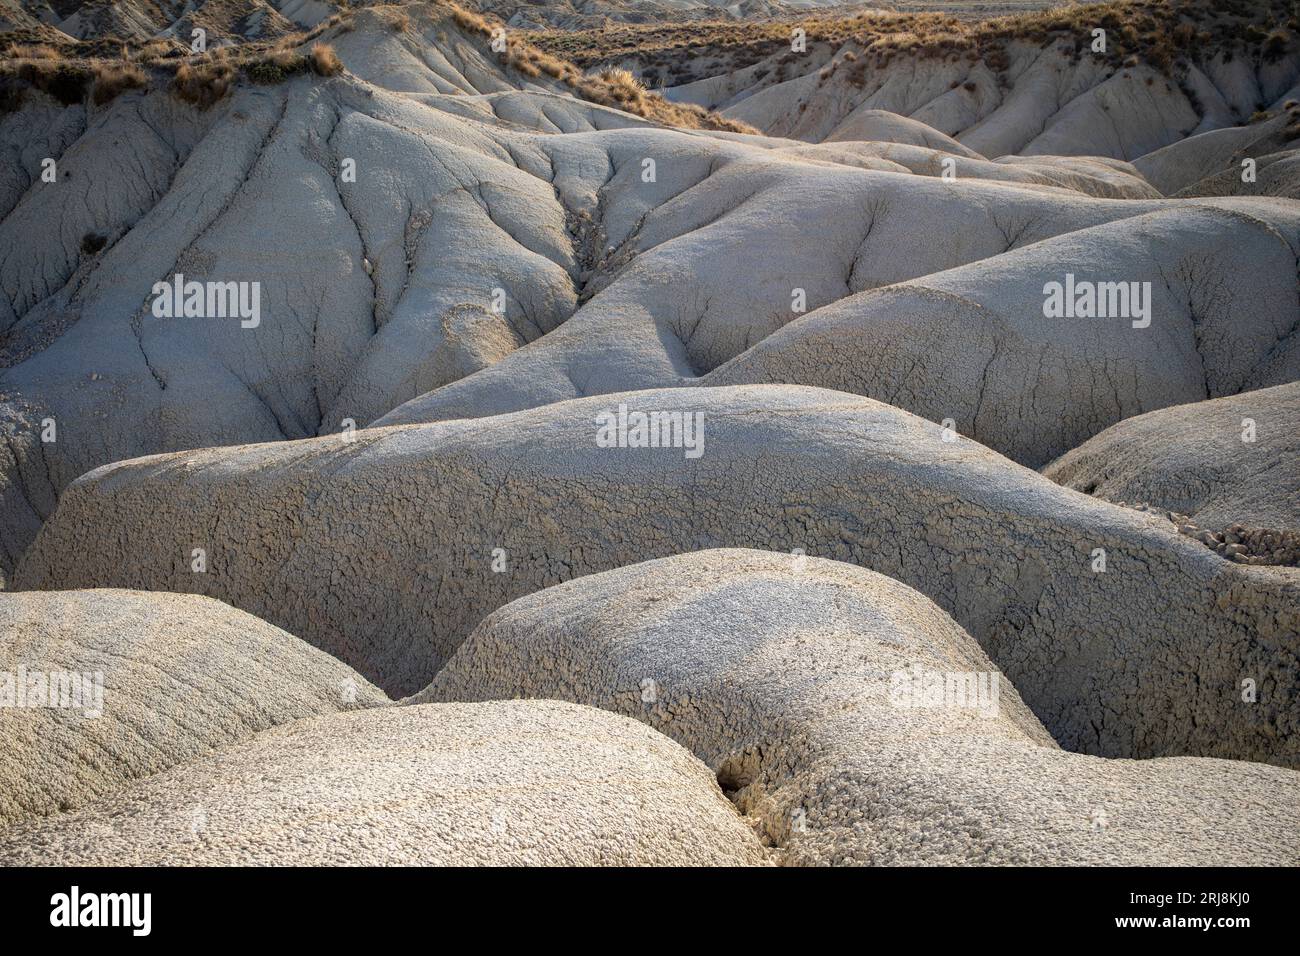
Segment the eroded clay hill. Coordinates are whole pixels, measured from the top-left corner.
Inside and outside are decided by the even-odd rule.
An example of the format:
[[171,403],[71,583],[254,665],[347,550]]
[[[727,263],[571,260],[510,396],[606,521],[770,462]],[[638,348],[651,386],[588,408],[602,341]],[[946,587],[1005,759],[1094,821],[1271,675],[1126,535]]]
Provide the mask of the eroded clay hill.
[[1100,155],[1132,160],[1193,134],[1241,125],[1263,111],[1281,111],[1295,95],[1300,65],[1292,35],[1298,23],[1291,5],[1280,0],[1249,4],[1211,1],[1141,0],[1129,3],[1072,4],[1024,16],[973,23],[945,15],[912,17],[872,10],[853,17],[809,16],[789,22],[738,27],[730,24],[648,24],[538,36],[538,42],[583,64],[618,63],[645,74],[676,98],[714,108],[772,134],[816,142],[852,134],[872,111],[885,110],[933,128],[983,155]]
[[192,30],[200,27],[213,42],[230,42],[284,36],[299,27],[312,27],[345,6],[328,0],[132,0],[15,0],[3,11],[6,29],[45,29],[47,37],[61,34],[80,40],[124,40],[147,41],[159,38],[178,38],[189,44]]
[[[109,102],[62,105],[35,89],[0,124],[0,142],[12,160],[0,204],[3,460],[1,561],[8,574],[72,478],[108,461],[177,448],[309,437],[347,426],[490,415],[589,394],[694,383],[787,382],[828,386],[878,398],[942,421],[1026,464],[1041,465],[1122,418],[1158,407],[1283,383],[1296,377],[1294,267],[1298,219],[1293,206],[1243,197],[1195,202],[1163,200],[1129,163],[1071,158],[990,162],[906,127],[898,144],[849,140],[817,145],[763,137],[661,128],[649,119],[574,98],[572,88],[517,52],[498,57],[480,28],[443,7],[365,9],[320,33],[347,69],[336,77],[290,76],[276,85],[245,83],[204,109],[161,87],[125,92]],[[1077,279],[1149,284],[1149,327],[1115,316],[1084,321],[1042,318],[1043,285]],[[155,316],[156,282],[258,282],[257,314],[209,321]],[[848,328],[847,344],[817,359],[826,330]],[[43,182],[43,159],[55,159],[59,179]]]
[[1181,405],[1126,419],[1046,466],[1044,474],[1063,485],[1113,501],[1152,506],[1174,512],[1184,532],[1198,537],[1217,533],[1219,540],[1206,540],[1227,556],[1243,563],[1300,564],[1300,382],[1212,400]]
[[[791,551],[852,562],[907,583],[936,601],[976,638],[1063,747],[1107,755],[1211,754],[1296,765],[1300,578],[1293,569],[1252,567],[1225,560],[1160,519],[1071,492],[973,442],[896,408],[842,393],[801,387],[747,386],[624,393],[559,403],[522,413],[420,426],[368,429],[354,436],[179,453],[105,466],[71,485],[17,572],[17,588],[126,587],[206,593],[257,615],[339,657],[392,695],[412,693],[427,683],[484,616],[515,597],[576,577],[653,557],[720,545]],[[705,422],[697,448],[600,447],[596,422],[620,408]],[[1240,681],[1266,673],[1270,691],[1251,706],[1241,705]],[[193,572],[193,549],[203,549],[207,571]]]

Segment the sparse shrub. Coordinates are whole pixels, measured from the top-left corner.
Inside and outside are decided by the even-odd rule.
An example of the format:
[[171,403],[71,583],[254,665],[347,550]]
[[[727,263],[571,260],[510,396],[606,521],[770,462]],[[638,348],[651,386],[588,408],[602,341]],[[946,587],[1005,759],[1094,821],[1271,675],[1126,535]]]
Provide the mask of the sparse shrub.
[[1176,53],[1170,37],[1162,35],[1147,48],[1146,57],[1148,63],[1164,73],[1172,66]]
[[531,78],[535,78],[541,76],[541,71],[536,65],[526,58],[520,57],[509,61],[509,65],[525,76]]
[[127,90],[144,88],[148,83],[148,74],[136,64],[124,61],[115,63],[100,63],[93,66],[94,81],[92,98],[95,105],[103,105],[109,102]]
[[101,234],[90,232],[84,235],[81,242],[80,247],[83,254],[88,256],[95,255],[104,248],[107,242],[107,237]]
[[264,57],[246,62],[243,70],[254,83],[273,85],[282,82],[292,75],[302,72],[308,68],[308,57],[293,50],[273,49]]
[[322,76],[333,76],[343,72],[343,65],[333,47],[329,44],[315,43],[311,48],[309,56],[311,67],[316,73]]
[[1262,44],[1262,53],[1265,59],[1271,62],[1280,59],[1287,51],[1291,42],[1291,36],[1285,30],[1275,29],[1266,36]]
[[984,56],[984,61],[990,70],[996,73],[1002,73],[1010,68],[1010,57],[1005,48],[1000,45],[986,52]]
[[5,57],[11,59],[40,60],[60,60],[64,55],[56,48],[47,44],[38,44],[36,45],[12,45],[6,50]]
[[155,38],[148,41],[135,52],[134,57],[137,61],[148,63],[154,63],[160,60],[180,55],[183,51],[181,45],[173,40]]
[[84,102],[92,76],[90,69],[78,63],[43,59],[20,61],[17,73],[20,78],[56,99],[65,106]]
[[25,92],[25,86],[17,82],[15,78],[11,76],[0,77],[0,115],[11,113],[21,108]]
[[572,71],[572,66],[554,57],[542,53],[540,57],[536,62],[541,71],[556,79],[564,78],[565,74]]
[[302,31],[290,34],[283,35],[272,44],[272,49],[279,50],[285,50],[299,47],[308,40],[308,35]]
[[621,104],[639,100],[648,92],[635,75],[625,68],[615,67],[604,67],[599,70],[596,75],[606,86],[611,97]]
[[206,109],[224,97],[229,91],[235,79],[235,70],[229,63],[211,60],[183,63],[177,70],[172,87],[174,93],[183,100],[202,109]]
[[480,15],[453,4],[452,9],[452,15],[454,22],[464,30],[476,32],[488,36],[492,31],[492,26],[485,18]]

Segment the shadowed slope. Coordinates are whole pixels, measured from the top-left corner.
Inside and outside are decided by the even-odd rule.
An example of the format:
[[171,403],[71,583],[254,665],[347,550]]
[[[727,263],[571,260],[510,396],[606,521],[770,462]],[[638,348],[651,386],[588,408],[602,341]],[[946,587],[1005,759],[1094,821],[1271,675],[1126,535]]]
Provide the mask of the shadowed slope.
[[1175,406],[1126,420],[1110,428],[1046,466],[1042,473],[1058,483],[1108,500],[1150,504],[1187,515],[1203,527],[1221,530],[1237,522],[1253,529],[1274,529],[1300,532],[1300,382],[1213,400]]

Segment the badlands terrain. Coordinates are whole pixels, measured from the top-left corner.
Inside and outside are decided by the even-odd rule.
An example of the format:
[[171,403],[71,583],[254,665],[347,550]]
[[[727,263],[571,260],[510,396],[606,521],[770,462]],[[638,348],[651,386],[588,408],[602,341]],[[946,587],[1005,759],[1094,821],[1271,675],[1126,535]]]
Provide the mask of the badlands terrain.
[[346,3],[276,0],[0,2],[0,862],[7,864],[792,865],[1297,865],[1300,850],[1300,16],[1283,0],[850,4],[764,0]]

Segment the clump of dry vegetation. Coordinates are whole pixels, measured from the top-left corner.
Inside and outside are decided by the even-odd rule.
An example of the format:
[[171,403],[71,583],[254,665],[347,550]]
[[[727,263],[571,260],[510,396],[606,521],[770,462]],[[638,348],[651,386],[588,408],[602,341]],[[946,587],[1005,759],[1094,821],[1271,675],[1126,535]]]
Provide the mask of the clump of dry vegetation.
[[23,60],[57,60],[63,58],[63,53],[58,49],[48,44],[15,44],[8,45],[5,52],[6,59]]
[[215,46],[202,54],[194,54],[186,44],[173,38],[154,38],[144,42],[106,41],[23,42],[29,38],[17,33],[4,47],[0,65],[0,113],[19,108],[27,89],[38,89],[67,106],[88,101],[101,107],[128,90],[167,86],[183,101],[204,109],[226,97],[241,74],[258,83],[279,83],[294,75],[310,72],[326,78],[343,72],[343,65],[331,44],[313,41],[332,29],[345,33],[351,23],[350,12],[328,18],[311,31],[284,34],[272,40]]
[[96,105],[102,105],[111,101],[127,90],[144,88],[148,85],[149,77],[145,70],[135,63],[125,61],[96,63],[92,68],[93,78],[93,100]]
[[310,49],[309,58],[313,71],[322,76],[333,76],[343,72],[343,65],[333,47],[328,44],[316,43]]
[[307,68],[307,57],[295,49],[285,48],[274,48],[262,56],[245,60],[242,65],[244,72],[253,82],[268,85],[278,84],[292,76],[304,72]]
[[206,109],[221,99],[229,92],[236,78],[236,71],[229,62],[212,58],[208,58],[192,62],[183,63],[177,68],[172,85],[173,92],[183,100],[202,109]]
[[7,91],[4,99],[7,106],[14,109],[22,102],[24,87],[37,89],[65,105],[84,102],[94,75],[91,65],[80,61],[65,59],[60,49],[44,44],[10,44],[6,50],[6,59],[0,72],[4,77]]
[[464,30],[486,34],[490,34],[493,28],[486,18],[479,14],[453,4],[452,9],[452,16],[455,23]]
[[[561,83],[579,97],[590,102],[619,109],[658,123],[685,128],[755,133],[753,128],[692,104],[676,104],[651,91],[630,71],[608,64],[602,65],[589,72],[528,42],[520,32],[507,32],[505,49],[499,53],[487,48],[487,53],[527,79],[549,78]],[[454,23],[467,33],[488,41],[503,26],[451,2],[449,12]]]

